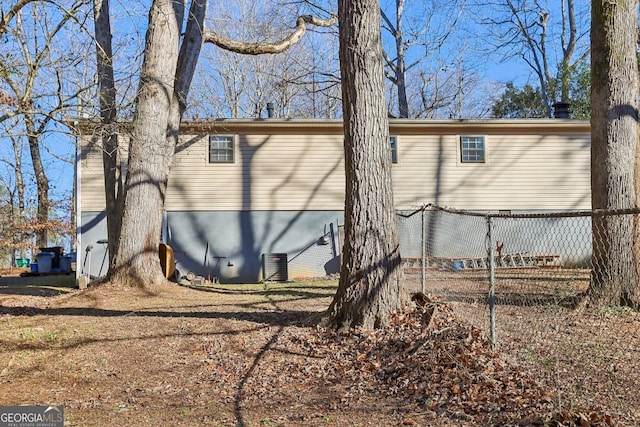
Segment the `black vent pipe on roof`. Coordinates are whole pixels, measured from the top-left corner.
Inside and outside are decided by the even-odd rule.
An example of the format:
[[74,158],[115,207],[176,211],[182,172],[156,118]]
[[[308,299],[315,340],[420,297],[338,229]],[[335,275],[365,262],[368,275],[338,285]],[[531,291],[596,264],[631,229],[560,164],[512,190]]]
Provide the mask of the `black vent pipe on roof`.
[[570,104],[565,102],[557,102],[553,104],[554,110],[554,118],[561,119],[569,119],[570,117]]
[[266,107],[267,109],[267,117],[269,118],[273,118],[274,116],[274,104],[270,102],[268,102]]

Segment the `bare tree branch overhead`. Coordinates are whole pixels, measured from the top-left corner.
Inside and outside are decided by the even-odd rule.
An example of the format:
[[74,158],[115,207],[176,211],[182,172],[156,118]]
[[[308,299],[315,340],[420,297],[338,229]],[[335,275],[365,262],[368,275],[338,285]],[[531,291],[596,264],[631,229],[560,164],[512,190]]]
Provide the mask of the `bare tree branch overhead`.
[[8,12],[5,13],[2,9],[0,15],[0,35],[5,33],[9,24],[23,8],[32,3],[48,3],[68,13],[70,18],[74,16],[74,11],[77,10],[80,5],[89,1],[87,0],[76,2],[71,9],[68,10],[61,5],[59,1],[51,0],[19,0],[16,4],[9,8]]
[[589,33],[586,27],[589,17],[584,5],[578,4],[573,0],[563,0],[554,6],[535,0],[478,0],[476,7],[485,12],[479,22],[488,31],[487,44],[488,48],[487,53],[500,52],[502,60],[518,58],[529,67],[534,74],[541,90],[541,95],[549,117],[553,115],[554,103],[559,102],[567,103],[571,101],[571,82],[576,69],[588,58],[589,48],[585,43]]
[[211,30],[205,31],[203,37],[204,43],[211,43],[223,49],[237,53],[249,55],[272,54],[280,53],[288,49],[301,40],[307,29],[308,24],[321,27],[329,27],[334,25],[337,21],[337,17],[333,17],[329,19],[322,19],[309,15],[303,15],[297,18],[296,25],[296,29],[288,36],[280,40],[272,42],[244,42],[231,39]]

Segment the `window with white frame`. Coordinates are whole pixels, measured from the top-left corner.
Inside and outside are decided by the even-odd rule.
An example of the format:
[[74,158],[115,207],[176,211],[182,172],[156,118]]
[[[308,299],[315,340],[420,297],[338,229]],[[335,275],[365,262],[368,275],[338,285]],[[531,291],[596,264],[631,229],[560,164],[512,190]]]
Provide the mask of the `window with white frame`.
[[397,136],[389,136],[390,147],[392,160],[392,163],[398,163],[397,141]]
[[486,152],[485,140],[484,136],[460,136],[460,147],[461,163],[484,163]]
[[235,138],[231,135],[211,135],[209,138],[209,163],[234,163],[235,157]]

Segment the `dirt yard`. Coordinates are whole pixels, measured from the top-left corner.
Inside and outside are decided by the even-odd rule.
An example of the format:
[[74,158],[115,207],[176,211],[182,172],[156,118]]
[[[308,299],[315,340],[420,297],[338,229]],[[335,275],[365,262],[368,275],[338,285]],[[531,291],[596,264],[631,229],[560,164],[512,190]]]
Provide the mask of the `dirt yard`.
[[538,382],[535,368],[515,364],[514,359],[495,353],[481,332],[460,320],[449,305],[436,301],[394,317],[393,327],[375,333],[340,335],[315,327],[316,318],[329,304],[337,286],[334,280],[283,284],[211,286],[197,289],[173,284],[157,287],[151,292],[105,284],[82,291],[73,288],[73,279],[64,275],[27,278],[0,277],[0,405],[64,405],[66,426],[399,426],[552,425],[561,426],[633,425],[640,417],[632,408],[621,416],[604,401],[582,408],[560,408],[553,390]]

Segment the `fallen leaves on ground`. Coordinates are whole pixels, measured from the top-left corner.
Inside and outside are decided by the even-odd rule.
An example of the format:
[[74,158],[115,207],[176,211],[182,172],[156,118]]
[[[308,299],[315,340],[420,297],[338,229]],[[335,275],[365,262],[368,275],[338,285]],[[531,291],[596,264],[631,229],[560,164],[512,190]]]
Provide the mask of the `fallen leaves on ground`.
[[[635,425],[616,411],[617,420],[601,407],[575,408],[559,397],[555,385],[543,387],[536,367],[495,352],[483,334],[456,315],[450,305],[430,298],[423,305],[394,316],[389,327],[372,332],[354,331],[344,334],[316,327],[311,319],[328,305],[334,291],[323,283],[316,287],[196,290],[172,285],[158,287],[155,292],[104,285],[81,292],[50,297],[9,294],[0,296],[0,349],[8,361],[0,372],[1,404],[64,404],[67,425],[193,425],[348,426],[592,426]],[[593,399],[607,409],[612,405],[601,399]]]
[[308,388],[325,387],[329,409],[346,409],[370,401],[395,401],[399,411],[421,414],[421,422],[409,417],[403,418],[402,425],[422,425],[425,419],[448,419],[471,425],[507,425],[530,426],[543,425],[592,427],[615,425],[613,417],[598,409],[585,412],[555,412],[553,393],[539,385],[529,372],[525,372],[501,359],[492,349],[490,342],[476,329],[457,318],[447,304],[439,303],[434,315],[426,326],[424,313],[429,307],[415,309],[393,316],[390,327],[371,332],[357,331],[347,334],[319,328],[297,328],[284,331],[272,342],[264,343],[263,349],[271,354],[288,353],[286,365],[269,363],[269,356],[252,368],[250,357],[243,366],[226,359],[222,348],[210,352],[204,366],[211,374],[208,379],[217,385],[222,394],[226,384],[239,381],[248,370],[253,370],[243,386],[243,399],[261,399],[275,402],[287,400],[282,391],[292,389],[302,393]]

